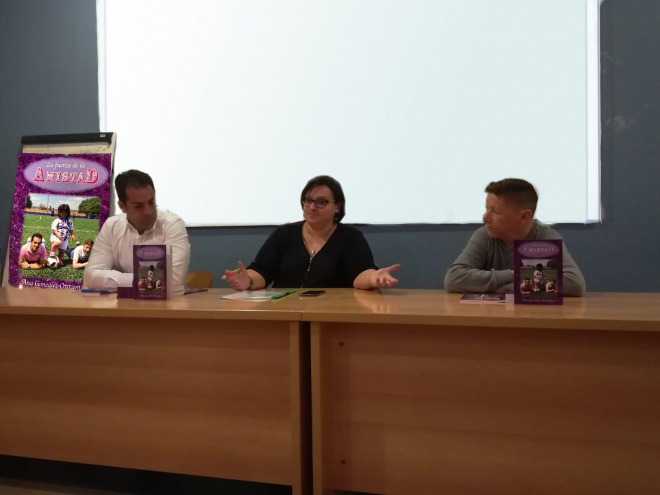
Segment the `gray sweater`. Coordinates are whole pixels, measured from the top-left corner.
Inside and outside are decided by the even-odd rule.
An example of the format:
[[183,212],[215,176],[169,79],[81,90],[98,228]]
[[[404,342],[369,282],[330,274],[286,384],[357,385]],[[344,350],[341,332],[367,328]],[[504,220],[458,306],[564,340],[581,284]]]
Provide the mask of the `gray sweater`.
[[[444,280],[445,288],[448,292],[470,292],[474,293],[485,292],[501,292],[507,288],[513,288],[513,276],[511,272],[513,268],[513,252],[502,240],[489,237],[485,226],[475,231],[464,250],[448,270]],[[586,290],[586,285],[583,275],[564,244],[563,249],[563,266],[564,296],[583,296]],[[560,235],[548,226],[535,219],[527,239],[532,240],[561,239]]]

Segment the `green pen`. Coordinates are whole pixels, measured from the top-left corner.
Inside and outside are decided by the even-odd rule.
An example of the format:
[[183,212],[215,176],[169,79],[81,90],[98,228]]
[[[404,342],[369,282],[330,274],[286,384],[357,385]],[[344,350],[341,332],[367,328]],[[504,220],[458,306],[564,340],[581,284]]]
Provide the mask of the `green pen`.
[[276,295],[272,296],[271,299],[279,299],[286,296],[297,292],[297,290],[292,290]]

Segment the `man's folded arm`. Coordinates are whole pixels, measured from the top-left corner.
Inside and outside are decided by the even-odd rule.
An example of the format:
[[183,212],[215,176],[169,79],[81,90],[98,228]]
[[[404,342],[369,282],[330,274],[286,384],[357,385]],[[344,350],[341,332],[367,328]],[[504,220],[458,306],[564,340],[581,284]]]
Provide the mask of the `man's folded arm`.
[[188,271],[190,258],[190,245],[188,239],[187,231],[184,222],[179,218],[169,226],[165,233],[165,244],[171,245],[172,259],[172,286],[174,291],[180,291],[184,288]]
[[567,249],[564,242],[563,247],[563,292],[565,296],[574,297],[583,297],[586,291],[586,282],[581,271]]
[[464,250],[449,268],[444,279],[445,289],[449,292],[469,293],[484,292],[496,292],[504,286],[513,282],[513,277],[510,270],[483,270],[488,254],[488,241],[487,234],[481,230],[477,230],[472,236]]
[[94,289],[113,289],[119,287],[131,287],[133,280],[133,273],[124,273],[114,269],[114,259],[111,242],[109,242],[112,235],[111,228],[103,228],[95,240],[93,252],[85,269],[83,287]]

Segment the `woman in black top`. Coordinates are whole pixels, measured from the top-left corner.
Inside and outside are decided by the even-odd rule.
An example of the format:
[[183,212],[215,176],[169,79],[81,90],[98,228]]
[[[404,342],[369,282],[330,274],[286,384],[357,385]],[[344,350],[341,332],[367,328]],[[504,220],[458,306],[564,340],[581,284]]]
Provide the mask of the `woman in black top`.
[[239,272],[226,271],[227,279],[234,290],[255,290],[264,288],[273,283],[274,288],[348,288],[369,289],[392,286],[399,281],[391,276],[392,271],[399,269],[401,265],[394,265],[388,268],[380,269],[375,265],[369,245],[361,232],[354,228],[340,223],[345,214],[345,199],[340,183],[328,176],[319,176],[309,181],[301,193],[301,200],[305,221],[280,226],[271,234],[247,269],[239,262]]

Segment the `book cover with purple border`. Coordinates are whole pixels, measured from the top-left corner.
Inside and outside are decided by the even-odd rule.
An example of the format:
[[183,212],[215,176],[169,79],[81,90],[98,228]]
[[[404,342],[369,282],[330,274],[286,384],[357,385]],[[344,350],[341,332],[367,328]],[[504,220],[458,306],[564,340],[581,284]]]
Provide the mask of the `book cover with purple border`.
[[[20,153],[18,159],[9,248],[9,285],[14,286],[80,290],[85,269],[73,269],[71,256],[75,245],[67,245],[67,250],[58,250],[56,254],[65,253],[63,261],[64,265],[54,269],[48,267],[37,270],[23,269],[18,264],[21,249],[35,233],[41,234],[47,254],[51,248],[51,226],[56,216],[56,208],[62,204],[68,204],[72,213],[70,219],[77,242],[83,243],[87,240],[94,240],[109,214],[112,171],[112,153],[90,154],[52,154]],[[66,242],[73,241],[67,237]]]
[[515,241],[514,246],[514,303],[519,304],[550,305],[563,305],[563,242],[560,238],[552,240],[539,240]]
[[167,280],[168,273],[167,269],[168,249],[167,245],[133,245],[133,297],[136,299],[143,299],[166,300],[168,297],[168,284]]

